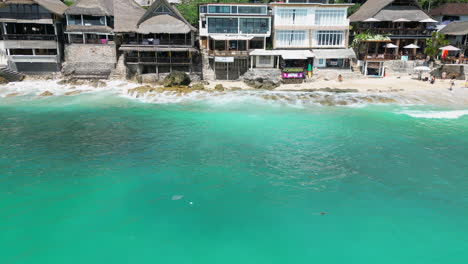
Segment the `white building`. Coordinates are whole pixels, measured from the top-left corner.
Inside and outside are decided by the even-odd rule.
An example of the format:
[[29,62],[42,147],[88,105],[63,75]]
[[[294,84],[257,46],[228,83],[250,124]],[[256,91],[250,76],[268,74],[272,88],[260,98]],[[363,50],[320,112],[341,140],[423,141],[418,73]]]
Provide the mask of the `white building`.
[[349,24],[347,17],[347,9],[351,4],[327,4],[328,1],[286,0],[285,2],[279,3],[270,3],[274,17],[273,32],[274,36],[272,40],[274,49],[289,50],[311,50],[315,54],[314,59],[305,57],[301,59],[296,58],[288,60],[282,56],[282,67],[304,68],[309,72],[312,67],[317,68],[326,67],[349,68],[349,60],[354,56],[354,52],[348,48]]
[[255,49],[266,49],[267,38],[271,36],[271,16],[269,12],[268,5],[264,4],[231,3],[218,3],[214,4],[203,4],[199,6],[199,26],[200,44],[206,64],[210,66],[204,72],[214,71],[214,79],[226,79],[233,80],[237,79],[248,70],[250,65],[249,54],[250,50]]

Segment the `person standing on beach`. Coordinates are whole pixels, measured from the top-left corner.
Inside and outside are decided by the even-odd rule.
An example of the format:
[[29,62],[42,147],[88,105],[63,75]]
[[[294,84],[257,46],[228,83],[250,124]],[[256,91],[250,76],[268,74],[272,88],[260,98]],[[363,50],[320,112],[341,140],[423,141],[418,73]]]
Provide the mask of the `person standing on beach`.
[[450,86],[449,90],[452,91],[455,85],[455,77],[452,77],[450,82]]

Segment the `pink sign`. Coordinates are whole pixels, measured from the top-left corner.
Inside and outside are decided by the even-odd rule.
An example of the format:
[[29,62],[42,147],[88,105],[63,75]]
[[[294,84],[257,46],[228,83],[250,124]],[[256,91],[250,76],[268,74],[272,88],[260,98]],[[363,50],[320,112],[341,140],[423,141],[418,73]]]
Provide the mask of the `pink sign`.
[[283,72],[282,74],[282,78],[303,78],[304,76],[304,74],[302,72],[298,73],[289,73]]

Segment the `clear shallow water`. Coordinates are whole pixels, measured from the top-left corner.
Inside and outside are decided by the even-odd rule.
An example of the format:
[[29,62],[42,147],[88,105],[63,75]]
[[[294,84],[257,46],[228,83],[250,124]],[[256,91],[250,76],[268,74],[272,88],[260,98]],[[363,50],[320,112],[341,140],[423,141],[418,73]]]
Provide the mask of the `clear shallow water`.
[[311,105],[301,107],[258,101],[232,100],[228,102],[199,101],[176,104],[147,104],[114,96],[89,94],[73,97],[55,97],[37,100],[19,97],[0,99],[0,263],[322,263],[464,263],[468,258],[468,118],[463,109],[443,109],[425,106],[320,107]]

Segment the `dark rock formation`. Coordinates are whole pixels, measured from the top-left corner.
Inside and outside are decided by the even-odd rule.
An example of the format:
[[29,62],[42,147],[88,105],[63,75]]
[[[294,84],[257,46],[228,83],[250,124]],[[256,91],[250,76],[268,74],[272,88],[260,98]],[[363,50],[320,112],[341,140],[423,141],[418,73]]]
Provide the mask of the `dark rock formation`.
[[167,87],[178,86],[182,85],[186,86],[190,84],[191,80],[188,74],[187,74],[183,72],[175,71],[171,73],[165,78],[163,83],[164,87]]

